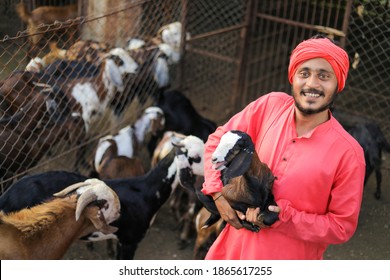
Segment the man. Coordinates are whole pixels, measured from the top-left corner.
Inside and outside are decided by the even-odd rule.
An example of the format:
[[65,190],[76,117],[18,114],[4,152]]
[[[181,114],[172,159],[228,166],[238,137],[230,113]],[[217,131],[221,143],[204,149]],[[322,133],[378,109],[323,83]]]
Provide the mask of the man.
[[[342,127],[332,115],[329,109],[336,97],[344,87],[349,68],[349,60],[345,51],[326,38],[315,37],[300,43],[291,53],[288,77],[292,87],[292,96],[279,92],[273,92],[258,98],[209,136],[205,149],[205,181],[202,191],[216,199],[215,203],[223,219],[228,223],[208,252],[206,259],[322,259],[328,245],[343,243],[350,239],[356,230],[363,192],[365,165],[363,150],[357,142]],[[237,213],[220,194],[222,183],[220,179],[220,172],[212,169],[211,156],[223,134],[232,129],[244,131],[250,135],[261,160],[269,166],[276,178],[273,189],[275,200],[278,206],[270,206],[269,210],[279,213],[279,221],[269,227],[265,227],[256,219],[259,209],[250,209],[245,213]],[[242,228],[239,219],[246,220],[262,227],[258,234]]]

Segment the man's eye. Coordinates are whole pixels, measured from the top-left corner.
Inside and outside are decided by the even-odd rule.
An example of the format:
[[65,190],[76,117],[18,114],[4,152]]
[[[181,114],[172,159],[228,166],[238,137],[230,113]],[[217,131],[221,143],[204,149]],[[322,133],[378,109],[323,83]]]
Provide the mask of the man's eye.
[[319,75],[319,78],[323,80],[326,80],[330,78],[331,77],[327,74],[323,73]]
[[301,77],[305,77],[304,78],[309,76],[309,73],[305,71],[299,73]]

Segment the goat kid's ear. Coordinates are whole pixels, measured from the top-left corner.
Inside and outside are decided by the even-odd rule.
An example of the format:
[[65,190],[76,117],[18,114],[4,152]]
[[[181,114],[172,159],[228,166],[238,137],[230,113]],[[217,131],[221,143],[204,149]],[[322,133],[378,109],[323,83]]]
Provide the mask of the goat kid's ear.
[[243,175],[249,168],[252,160],[253,154],[245,152],[246,151],[241,151],[240,153],[235,156],[228,168],[224,169],[223,172],[224,179],[229,180],[232,178]]

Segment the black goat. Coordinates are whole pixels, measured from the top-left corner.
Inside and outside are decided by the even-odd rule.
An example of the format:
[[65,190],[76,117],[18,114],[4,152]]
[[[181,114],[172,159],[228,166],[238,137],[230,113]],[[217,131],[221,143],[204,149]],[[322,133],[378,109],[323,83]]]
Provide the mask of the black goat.
[[[104,180],[104,182],[114,190],[118,194],[121,204],[121,217],[112,225],[119,228],[115,234],[118,239],[118,259],[133,259],[134,255],[139,243],[143,238],[153,219],[159,209],[167,200],[179,181],[176,177],[177,169],[174,149],[158,163],[156,167],[143,176],[119,179]],[[22,178],[7,190],[0,198],[0,208],[5,212],[9,210],[13,211],[32,206],[49,198],[63,187],[76,182],[84,181],[86,177],[80,174],[63,171],[51,171]],[[201,154],[194,150],[199,146],[194,144],[191,139],[187,139],[185,146],[188,151],[188,155],[194,155],[198,158]]]
[[201,139],[205,142],[207,141],[208,137],[217,127],[216,123],[200,115],[196,110],[189,99],[181,92],[176,90],[163,91],[155,105],[163,110],[165,118],[165,126],[163,131],[161,131],[159,135],[152,137],[148,144],[148,149],[151,156],[158,142],[166,131],[173,131],[187,135],[192,135]]
[[363,117],[350,114],[333,109],[332,114],[340,123],[358,142],[363,147],[366,164],[366,170],[364,183],[366,184],[372,173],[375,171],[377,187],[374,195],[376,199],[380,199],[381,195],[382,171],[381,173],[382,161],[382,151],[390,152],[390,145],[386,139],[378,123],[372,120]]

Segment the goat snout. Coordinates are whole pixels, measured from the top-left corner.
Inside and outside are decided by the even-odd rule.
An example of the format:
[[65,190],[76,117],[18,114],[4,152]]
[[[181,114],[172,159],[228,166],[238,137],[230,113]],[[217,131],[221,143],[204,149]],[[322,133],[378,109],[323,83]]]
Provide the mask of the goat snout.
[[225,166],[226,161],[222,160],[220,160],[216,157],[214,157],[210,160],[212,161],[212,165],[213,169],[218,170],[222,170],[226,168],[226,164]]

